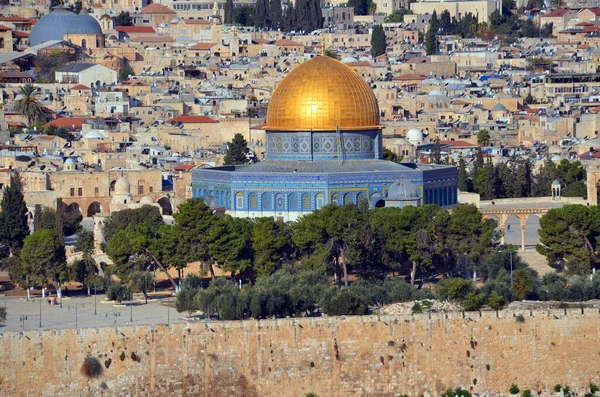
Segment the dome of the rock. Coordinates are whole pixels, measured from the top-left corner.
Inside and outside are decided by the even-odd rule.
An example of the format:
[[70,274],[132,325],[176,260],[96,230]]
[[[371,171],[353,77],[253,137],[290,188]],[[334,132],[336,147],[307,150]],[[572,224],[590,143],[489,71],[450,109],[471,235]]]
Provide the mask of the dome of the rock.
[[266,130],[277,131],[334,131],[338,128],[342,130],[366,130],[380,128],[379,108],[375,95],[367,82],[351,68],[338,60],[325,56],[320,56],[307,61],[295,68],[279,83],[269,101]]

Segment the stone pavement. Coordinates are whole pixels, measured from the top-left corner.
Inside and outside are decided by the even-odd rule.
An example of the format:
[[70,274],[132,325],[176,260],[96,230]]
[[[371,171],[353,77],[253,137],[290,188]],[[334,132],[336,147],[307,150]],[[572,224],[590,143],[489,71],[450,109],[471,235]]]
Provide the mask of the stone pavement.
[[[76,327],[76,315],[78,328],[114,326],[115,322],[117,326],[128,325],[185,323],[184,317],[188,315],[187,313],[178,313],[174,308],[174,297],[163,298],[150,301],[146,305],[142,296],[124,307],[114,307],[112,303],[100,303],[106,299],[105,295],[97,295],[96,304],[96,314],[94,314],[94,296],[86,296],[67,298],[62,299],[62,308],[58,305],[49,305],[46,298],[41,301],[41,311],[42,329],[63,329]],[[35,330],[40,329],[40,298],[36,297],[28,301],[22,297],[11,297],[9,292],[8,296],[0,295],[0,306],[6,306],[8,314],[6,322],[0,325],[0,334],[5,331],[21,330],[23,326],[25,330]],[[20,321],[23,316],[27,316],[24,322]]]

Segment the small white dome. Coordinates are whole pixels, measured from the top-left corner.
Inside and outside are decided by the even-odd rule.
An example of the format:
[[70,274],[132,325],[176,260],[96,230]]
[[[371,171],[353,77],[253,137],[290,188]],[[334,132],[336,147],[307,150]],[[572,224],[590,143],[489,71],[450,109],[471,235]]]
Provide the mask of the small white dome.
[[141,197],[140,204],[146,205],[150,205],[154,204],[154,199],[152,197],[148,196]]
[[396,181],[389,189],[387,193],[387,199],[390,200],[399,201],[415,199],[419,198],[419,194],[417,188],[409,181],[403,178]]
[[122,177],[121,177],[116,181],[115,186],[115,191],[114,189],[115,194],[124,194],[126,195],[130,193],[130,184],[126,178]]
[[73,158],[69,157],[65,159],[64,164],[65,165],[75,165],[75,162]]
[[101,132],[97,131],[89,131],[84,137],[84,139],[103,139],[105,138],[103,134]]
[[343,63],[357,62],[357,59],[353,57],[349,56],[345,57],[340,61]]
[[413,145],[417,145],[422,143],[424,137],[423,133],[420,129],[416,128],[412,128],[406,132],[406,140],[407,140]]
[[430,97],[445,96],[443,92],[440,90],[435,89],[431,91],[430,91],[428,95]]

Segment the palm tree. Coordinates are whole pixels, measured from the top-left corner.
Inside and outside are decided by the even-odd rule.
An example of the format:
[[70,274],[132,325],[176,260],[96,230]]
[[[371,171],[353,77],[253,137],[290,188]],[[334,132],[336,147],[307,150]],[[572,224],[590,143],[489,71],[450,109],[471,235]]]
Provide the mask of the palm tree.
[[477,133],[477,144],[480,146],[487,146],[490,144],[491,138],[489,131],[484,129],[480,129]]
[[17,114],[28,117],[28,127],[30,127],[41,118],[43,111],[42,105],[37,99],[37,88],[28,82],[20,88],[20,98],[15,103],[14,110]]

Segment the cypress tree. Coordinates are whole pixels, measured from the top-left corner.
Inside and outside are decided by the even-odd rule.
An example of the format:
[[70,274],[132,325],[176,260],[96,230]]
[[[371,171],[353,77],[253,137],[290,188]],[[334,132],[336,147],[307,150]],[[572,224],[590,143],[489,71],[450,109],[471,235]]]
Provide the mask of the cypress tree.
[[57,199],[56,218],[56,224],[55,229],[60,240],[64,242],[64,205],[61,197]]
[[227,24],[232,24],[233,22],[234,9],[232,0],[226,0],[226,2],[224,8],[224,22]]
[[430,20],[428,30],[426,34],[425,45],[426,43],[426,51],[427,55],[433,55],[437,53],[437,49],[438,45],[437,41],[438,23],[436,14],[435,9]]
[[468,176],[467,177],[466,164],[464,159],[461,154],[459,160],[458,173],[457,177],[458,181],[458,188],[461,192],[465,192],[469,191]]
[[267,0],[257,0],[255,7],[254,12],[253,20],[256,28],[265,28],[267,21],[268,8],[268,4]]
[[270,17],[272,26],[274,29],[283,27],[283,18],[282,11],[281,0],[271,0],[270,3],[270,11],[271,15]]
[[0,214],[0,240],[4,245],[8,245],[12,254],[14,255],[18,254],[23,245],[24,239],[29,235],[28,212],[22,191],[22,186],[20,176],[15,172],[10,179],[10,186],[5,189],[2,199],[0,203],[2,210]]
[[436,164],[440,164],[442,163],[441,154],[441,147],[439,138],[435,140],[435,143],[433,151],[431,156],[432,162]]
[[374,26],[372,33],[371,42],[371,56],[376,57],[380,55],[385,54],[387,45],[386,40],[385,33],[381,24]]
[[249,153],[249,150],[247,142],[241,133],[236,133],[232,141],[228,143],[228,150],[224,158],[224,164],[227,165],[243,164],[247,162],[246,154]]

